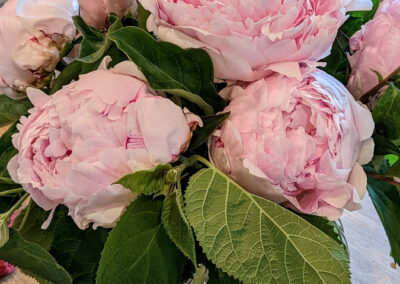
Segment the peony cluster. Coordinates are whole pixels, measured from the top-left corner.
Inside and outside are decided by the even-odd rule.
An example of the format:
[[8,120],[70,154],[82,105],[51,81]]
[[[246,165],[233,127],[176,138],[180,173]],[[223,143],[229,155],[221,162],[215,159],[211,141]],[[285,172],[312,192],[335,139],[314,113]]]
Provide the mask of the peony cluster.
[[60,59],[60,53],[66,43],[75,37],[75,27],[72,20],[73,16],[78,14],[79,6],[77,0],[8,0],[0,10],[0,84],[0,92],[5,94],[12,98],[21,98],[27,95],[25,93],[27,87],[43,87],[49,77],[53,72]]
[[299,80],[278,74],[257,81],[244,88],[236,86],[225,92],[232,100],[226,111],[231,113],[229,118],[214,134],[210,141],[210,158],[215,165],[250,192],[278,203],[284,203],[304,213],[325,216],[332,220],[339,218],[343,208],[350,210],[359,209],[358,200],[365,195],[367,179],[361,165],[372,160],[374,145],[371,136],[375,127],[370,112],[357,103],[342,84],[321,70],[310,71],[304,70],[303,79]]
[[363,26],[361,30],[356,33],[350,40],[350,47],[352,54],[349,59],[352,70],[347,87],[356,98],[361,98],[365,94],[379,84],[379,78],[376,73],[377,71],[384,79],[400,68],[400,0],[386,0],[381,3],[379,8],[373,19]]
[[356,10],[367,10],[372,8],[371,0],[328,0],[303,1],[293,0],[274,0],[262,1],[256,0],[238,1],[224,0],[220,1],[198,0],[175,1],[169,0],[139,0],[143,7],[152,13],[147,22],[147,28],[162,40],[172,42],[184,48],[203,48],[208,52],[214,62],[215,74],[218,79],[247,81],[251,82],[269,75],[274,71],[300,79],[301,73],[300,68],[301,64],[315,65],[315,62],[329,55],[333,43],[336,37],[338,29],[346,19],[346,12]]
[[133,15],[136,14],[137,6],[136,0],[82,0],[78,0],[80,5],[80,13],[82,17],[88,25],[92,26],[99,29],[107,27],[108,14],[112,13],[116,14],[120,18],[124,17],[130,11]]
[[185,112],[171,101],[159,96],[144,82],[134,77],[123,75],[111,70],[98,70],[80,77],[78,81],[66,86],[51,97],[35,89],[28,89],[28,95],[35,107],[31,110],[29,118],[23,117],[18,127],[20,132],[13,137],[13,143],[20,153],[10,161],[8,168],[13,179],[22,185],[36,203],[47,211],[53,209],[61,203],[69,207],[69,213],[80,229],[84,229],[92,222],[94,226],[113,227],[126,207],[135,197],[131,192],[115,182],[126,175],[141,170],[148,170],[159,164],[163,164],[175,161],[188,146],[193,130],[201,121],[197,116]]

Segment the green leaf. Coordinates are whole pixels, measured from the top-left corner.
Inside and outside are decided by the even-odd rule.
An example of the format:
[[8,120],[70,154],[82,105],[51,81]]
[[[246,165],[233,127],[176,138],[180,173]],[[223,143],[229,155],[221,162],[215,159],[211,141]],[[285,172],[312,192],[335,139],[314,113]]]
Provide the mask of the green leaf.
[[172,283],[174,284],[179,283],[181,270],[183,265],[184,258],[167,235],[161,223],[161,213],[163,202],[160,200],[153,200],[145,196],[139,196],[126,210],[117,225],[110,234],[105,246],[97,275],[97,284],[122,283]]
[[195,267],[197,266],[195,246],[195,241],[192,230],[189,224],[186,223],[184,218],[187,218],[181,215],[181,212],[178,207],[177,196],[176,192],[166,196],[162,211],[162,223],[169,237],[185,256],[191,260]]
[[22,115],[25,115],[32,106],[32,105],[28,99],[18,100],[14,100],[9,98],[5,95],[0,95],[0,127],[6,126],[14,123],[18,121]]
[[146,31],[147,31],[147,20],[151,13],[145,9],[144,8],[140,3],[141,2],[138,2],[137,17],[137,19],[139,27]]
[[9,229],[7,219],[4,214],[2,215],[0,215],[0,248],[2,247],[8,242],[9,238]]
[[56,284],[69,284],[73,282],[70,276],[55,260],[47,251],[35,243],[24,240],[18,232],[10,228],[10,239],[0,250],[0,259],[4,260],[18,267],[26,274],[37,279],[47,281]]
[[294,282],[303,283],[350,283],[350,275],[347,255],[343,248],[334,240],[292,212],[270,201],[252,195],[217,170],[212,168],[202,170],[192,177],[185,195],[186,207],[186,214],[195,232],[197,239],[206,255],[222,270],[246,283],[290,283]]
[[385,174],[385,176],[390,177],[400,177],[400,161],[397,161],[394,165],[393,164]]
[[204,51],[200,49],[183,49],[171,43],[165,42],[158,42],[147,33],[140,28],[136,27],[125,27],[107,36],[116,43],[119,49],[123,51],[140,69],[147,79],[151,87],[156,90],[165,91],[183,98],[199,106],[207,116],[213,114],[213,105],[216,109],[220,109],[224,104],[223,100],[217,95],[213,81],[214,75],[212,62],[208,54]]
[[53,86],[49,94],[53,94],[59,90],[65,85],[69,84],[72,80],[77,80],[82,69],[82,62],[78,61],[73,61],[72,63],[68,64],[55,80],[53,84]]
[[229,113],[225,113],[213,116],[201,117],[201,118],[203,122],[203,127],[198,127],[193,134],[193,135],[189,149],[193,150],[199,147],[208,140],[209,136],[219,127],[219,125],[229,117],[230,113],[228,112]]
[[[112,45],[112,41],[110,40],[104,35],[92,27],[88,26],[83,20],[80,16],[74,16],[73,19],[75,24],[78,29],[82,34],[83,38],[81,45],[80,52],[79,61],[90,64],[95,62],[102,58]],[[121,28],[122,28],[122,24],[117,15],[113,14],[110,14],[108,19],[110,26],[107,33],[111,33]]]
[[396,187],[382,181],[377,180],[370,177],[368,179],[368,184],[367,188],[376,210],[382,222],[390,243],[392,252],[392,256],[397,264],[400,264],[400,197],[399,192]]
[[15,156],[18,152],[14,147],[12,143],[12,135],[17,131],[16,124],[18,123],[16,123],[8,129],[8,131],[3,134],[0,138],[0,176],[7,177],[9,177],[7,166],[11,158]]
[[114,184],[119,184],[137,194],[141,194],[150,195],[161,192],[168,187],[172,186],[167,179],[167,174],[173,167],[169,164],[162,165],[158,165],[149,171],[145,170],[136,172],[125,176]]
[[344,24],[341,28],[342,31],[349,37],[350,37],[356,32],[360,30],[362,25],[371,20],[376,12],[376,11],[379,6],[380,0],[372,0],[373,4],[373,9],[368,11],[357,11],[351,12],[349,13],[350,17],[349,18]]
[[373,117],[376,124],[376,128],[378,133],[385,136],[387,138],[393,140],[400,139],[400,119],[399,121],[400,113],[400,89],[391,84],[382,96],[378,101],[376,106],[373,112]]
[[380,84],[384,79],[383,76],[377,71],[372,69],[370,70],[375,73],[377,76]]
[[[45,249],[49,250],[53,241],[55,232],[59,219],[67,214],[66,208],[62,207],[57,208],[49,227],[45,230],[41,229],[42,224],[48,219],[50,212],[44,210],[37,205],[31,201],[27,208],[22,211],[15,220],[13,227],[18,230],[21,235],[25,240],[36,243]],[[22,222],[24,223],[21,229]]]
[[400,148],[397,146],[391,141],[383,136],[378,134],[374,134],[373,137],[375,145],[374,155],[376,156],[383,155],[394,154],[392,155],[400,156]]
[[71,274],[74,284],[95,283],[96,273],[101,256],[102,251],[108,235],[107,231],[103,228],[80,230],[69,216],[64,216],[58,224],[51,250],[51,253],[59,263],[61,265]]

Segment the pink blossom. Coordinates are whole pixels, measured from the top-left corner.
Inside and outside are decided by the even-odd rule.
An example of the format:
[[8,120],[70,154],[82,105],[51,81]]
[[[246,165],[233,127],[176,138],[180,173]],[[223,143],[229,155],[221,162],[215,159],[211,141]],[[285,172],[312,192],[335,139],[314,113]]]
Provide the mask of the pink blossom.
[[0,277],[3,277],[8,275],[12,273],[14,270],[15,269],[14,266],[2,260],[0,260]]
[[46,210],[54,209],[58,204],[65,204],[69,209],[69,213],[79,227],[83,229],[93,222],[94,226],[113,227],[126,207],[135,197],[131,192],[115,182],[126,175],[141,170],[148,170],[159,164],[174,162],[187,147],[194,128],[202,121],[196,116],[185,112],[171,101],[158,95],[144,82],[134,77],[119,74],[114,70],[98,70],[80,77],[78,81],[66,86],[50,97],[36,89],[28,89],[28,95],[35,107],[31,110],[29,118],[23,117],[19,126],[19,133],[13,137],[14,146],[19,150],[19,154],[13,158],[8,167],[10,174],[15,181],[21,184],[39,206]]
[[379,79],[375,71],[382,75],[383,79],[389,76],[400,67],[400,0],[387,0],[382,2],[374,18],[363,26],[361,30],[356,33],[350,40],[351,56],[349,56],[349,60],[352,70],[347,87],[357,99],[379,84]]
[[60,52],[66,42],[73,39],[75,35],[75,28],[71,17],[78,14],[78,4],[77,0],[8,0],[0,10],[0,93],[4,93],[13,98],[20,98],[26,96],[25,91],[27,87],[33,86],[42,87],[45,83],[46,77],[54,71],[56,65],[60,59]]
[[81,15],[87,24],[99,29],[106,27],[107,23],[108,16],[111,12],[115,14],[119,17],[122,18],[129,12],[136,15],[137,5],[136,0],[78,0],[81,8]]
[[271,0],[265,1],[255,0],[239,1],[223,0],[219,1],[201,0],[139,0],[143,7],[152,13],[147,22],[147,28],[162,40],[172,42],[184,48],[192,47],[205,49],[213,60],[216,78],[223,79],[249,81],[260,79],[276,71],[299,79],[301,75],[300,68],[300,63],[314,64],[309,61],[317,61],[330,54],[330,50],[339,28],[346,19],[346,11],[369,9],[373,6],[371,0],[317,0],[313,1],[283,0]]
[[223,95],[229,97],[232,101],[225,111],[232,114],[214,134],[210,142],[210,158],[216,166],[231,177],[251,193],[294,208],[303,213],[325,216],[332,220],[339,218],[343,209],[354,210],[360,208],[359,199],[363,197],[366,191],[366,176],[361,166],[372,159],[374,145],[371,136],[374,129],[374,123],[368,110],[356,102],[341,83],[321,70],[309,71],[304,70],[303,79],[299,80],[278,74],[257,81],[244,88],[235,86],[224,91]]

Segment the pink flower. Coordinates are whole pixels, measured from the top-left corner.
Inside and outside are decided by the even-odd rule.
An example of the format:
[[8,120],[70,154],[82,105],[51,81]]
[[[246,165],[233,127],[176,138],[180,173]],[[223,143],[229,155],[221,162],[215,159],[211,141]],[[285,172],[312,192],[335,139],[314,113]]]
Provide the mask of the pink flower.
[[32,86],[42,87],[45,83],[46,77],[54,71],[56,65],[60,59],[60,53],[66,42],[72,40],[75,35],[75,28],[71,17],[78,14],[78,4],[77,0],[8,0],[0,10],[0,93],[4,93],[13,98],[20,98],[26,96],[25,91],[27,87]]
[[136,0],[78,0],[80,4],[81,8],[81,15],[87,24],[99,29],[106,27],[109,13],[114,13],[121,18],[125,16],[129,11],[133,14],[136,14],[137,6]]
[[20,132],[12,138],[15,146],[20,153],[11,160],[8,167],[13,179],[22,185],[36,203],[46,210],[54,209],[58,204],[65,204],[69,209],[69,213],[79,227],[83,229],[93,222],[94,226],[113,227],[126,207],[135,197],[131,192],[115,182],[126,175],[141,170],[148,170],[159,164],[174,162],[187,147],[193,130],[201,121],[198,116],[186,112],[169,100],[155,95],[154,91],[144,82],[134,77],[119,74],[114,70],[99,70],[80,77],[78,81],[66,86],[51,97],[36,89],[28,89],[28,95],[35,107],[31,110],[29,118],[23,117],[19,126]]
[[219,1],[199,0],[139,0],[144,8],[150,11],[152,15],[148,19],[147,28],[162,40],[172,42],[184,48],[192,47],[205,49],[213,60],[216,78],[223,79],[249,81],[254,81],[269,75],[274,71],[293,77],[300,78],[300,63],[308,63],[322,59],[328,55],[339,28],[346,19],[346,11],[369,9],[373,6],[370,0],[317,0],[313,1],[285,0],[271,0],[265,1],[255,0],[239,1],[223,0]]
[[232,100],[226,111],[231,113],[227,121],[214,134],[210,142],[210,158],[217,167],[230,176],[251,193],[294,208],[303,213],[325,216],[332,220],[339,218],[343,209],[354,210],[360,208],[358,200],[364,196],[366,189],[366,176],[360,164],[364,164],[372,159],[374,145],[371,136],[374,129],[374,123],[369,111],[357,103],[342,84],[321,70],[316,70],[310,73],[305,73],[301,81],[278,74],[257,81],[244,88],[236,86],[224,91],[223,95],[229,95]]
[[2,277],[6,276],[10,274],[14,271],[14,266],[2,260],[0,260],[0,277]]
[[350,47],[352,54],[349,59],[352,70],[347,87],[357,99],[359,98],[380,83],[377,75],[374,71],[379,72],[384,79],[400,67],[400,0],[387,0],[382,2],[373,20],[364,25],[361,30],[356,33],[350,40]]

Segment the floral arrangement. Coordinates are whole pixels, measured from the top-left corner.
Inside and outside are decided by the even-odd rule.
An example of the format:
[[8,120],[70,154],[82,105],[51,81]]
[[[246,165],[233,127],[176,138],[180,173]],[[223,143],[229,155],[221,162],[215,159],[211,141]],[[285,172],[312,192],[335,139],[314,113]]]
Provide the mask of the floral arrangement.
[[400,262],[400,2],[396,0],[233,1],[185,0],[9,0],[0,2],[0,127],[8,127],[0,139],[0,276],[10,274],[15,266],[42,283],[350,283],[349,256],[344,230],[339,219],[344,211],[360,210],[360,199],[371,198],[389,239],[394,265]]

